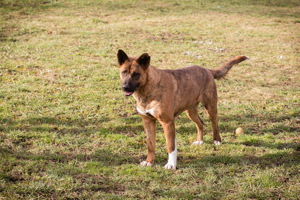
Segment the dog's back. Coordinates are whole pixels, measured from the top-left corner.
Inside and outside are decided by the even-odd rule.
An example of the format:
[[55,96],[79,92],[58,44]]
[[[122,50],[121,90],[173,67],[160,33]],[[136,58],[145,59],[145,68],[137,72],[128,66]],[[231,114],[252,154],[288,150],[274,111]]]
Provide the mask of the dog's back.
[[224,77],[232,67],[232,66],[241,62],[249,58],[245,56],[238,56],[226,62],[222,67],[212,70],[203,68],[195,65],[175,70],[161,70],[162,75],[162,79],[165,79],[173,85],[173,94],[170,94],[168,98],[174,98],[174,104],[175,116],[179,115],[183,111],[196,104],[202,103],[204,107],[208,104],[213,102],[217,102],[217,92],[215,83],[213,79],[220,79]]

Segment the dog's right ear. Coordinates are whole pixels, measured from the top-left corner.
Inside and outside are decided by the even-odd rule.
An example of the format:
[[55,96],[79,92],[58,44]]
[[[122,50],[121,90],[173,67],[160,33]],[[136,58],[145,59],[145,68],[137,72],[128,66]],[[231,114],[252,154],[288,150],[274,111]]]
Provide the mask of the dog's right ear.
[[128,61],[128,57],[124,51],[120,49],[117,54],[119,66],[120,66],[124,64],[127,59]]

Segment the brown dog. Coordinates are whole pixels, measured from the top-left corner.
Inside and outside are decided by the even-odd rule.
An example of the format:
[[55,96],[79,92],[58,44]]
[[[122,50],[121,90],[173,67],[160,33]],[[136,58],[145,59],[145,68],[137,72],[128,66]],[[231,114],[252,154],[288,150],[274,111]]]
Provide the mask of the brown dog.
[[191,66],[175,70],[160,70],[150,65],[150,57],[146,52],[139,57],[128,57],[124,51],[119,50],[117,55],[118,59],[120,76],[122,83],[122,89],[127,97],[133,95],[137,102],[137,110],[141,116],[147,137],[148,155],[146,160],[141,163],[142,166],[152,166],[154,161],[155,147],[155,141],[156,119],[160,122],[163,128],[165,134],[168,154],[169,157],[168,162],[165,166],[166,169],[176,169],[177,157],[177,150],[176,143],[174,118],[186,110],[187,116],[197,125],[197,141],[192,144],[199,145],[203,144],[203,122],[197,112],[199,103],[201,102],[209,116],[212,123],[213,133],[213,141],[216,146],[222,144],[219,132],[217,116],[217,91],[214,79],[219,79],[225,76],[232,66],[246,60],[247,56],[238,56],[230,60],[220,68],[215,70],[205,69],[199,66]]

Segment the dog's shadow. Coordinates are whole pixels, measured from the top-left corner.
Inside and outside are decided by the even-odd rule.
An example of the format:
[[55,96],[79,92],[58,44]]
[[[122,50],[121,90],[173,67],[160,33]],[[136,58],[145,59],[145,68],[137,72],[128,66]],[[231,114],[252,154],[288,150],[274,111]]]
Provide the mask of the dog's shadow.
[[195,168],[199,168],[203,169],[203,168],[220,164],[229,166],[232,165],[238,165],[251,167],[255,166],[257,168],[264,169],[269,168],[267,169],[274,168],[280,166],[299,166],[300,162],[300,151],[295,151],[291,153],[287,152],[266,153],[260,156],[251,155],[251,154],[243,156],[230,156],[220,155],[216,152],[208,155],[199,157],[197,156],[178,156],[178,160],[179,168],[184,168],[188,167]]
[[[129,117],[121,118],[125,124],[111,127],[109,125],[101,126],[96,124],[108,123],[112,120],[107,117],[102,117],[98,119],[60,119],[48,117],[39,117],[21,120],[1,119],[2,122],[0,128],[2,132],[16,131],[52,132],[57,134],[84,135],[88,138],[90,134],[98,134],[104,136],[112,134],[122,134],[128,137],[135,137],[144,138],[137,148],[138,150],[143,152],[139,155],[135,153],[126,153],[126,149],[123,153],[115,153],[109,148],[102,148],[100,143],[95,149],[94,153],[87,153],[83,151],[79,153],[68,152],[58,153],[44,152],[36,154],[30,153],[30,151],[26,151],[28,140],[35,139],[27,135],[22,138],[15,138],[14,144],[22,146],[25,150],[16,150],[11,148],[5,147],[0,148],[0,153],[16,159],[31,160],[44,160],[48,162],[61,163],[65,163],[74,160],[85,162],[93,161],[103,166],[118,166],[124,164],[139,164],[142,160],[146,158],[146,139],[144,133],[144,129],[142,125],[142,121],[139,116],[134,114]],[[199,157],[198,156],[192,157],[179,153],[178,162],[180,168],[184,168],[190,166],[204,165],[217,163],[230,164],[242,164],[252,165],[257,164],[262,168],[276,166],[285,164],[288,165],[300,165],[300,145],[295,143],[290,143],[274,144],[261,141],[257,143],[245,142],[241,142],[235,145],[240,145],[260,147],[275,149],[279,149],[290,148],[294,150],[292,153],[265,153],[260,156],[251,155],[243,156],[227,156],[215,154]],[[185,116],[179,116],[180,124],[189,123],[193,124],[188,127],[179,127],[178,132],[190,132],[187,134],[196,134],[196,126]],[[163,166],[167,160],[167,153],[161,153],[156,154],[156,164]],[[231,120],[238,119],[242,121],[246,119],[235,116],[220,116],[220,120]],[[163,132],[162,128],[157,122],[157,132]],[[234,127],[229,126],[227,130],[234,130]],[[205,123],[210,123],[209,119],[204,119]],[[54,124],[60,124],[60,127],[52,126]],[[160,143],[165,145],[164,141]]]

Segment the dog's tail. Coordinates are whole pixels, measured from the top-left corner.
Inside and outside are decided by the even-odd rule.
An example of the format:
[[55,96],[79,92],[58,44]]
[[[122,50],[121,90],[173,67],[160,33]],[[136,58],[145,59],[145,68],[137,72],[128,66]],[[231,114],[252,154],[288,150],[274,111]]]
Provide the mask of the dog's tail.
[[241,62],[247,59],[249,59],[248,57],[244,56],[238,56],[230,60],[221,67],[218,69],[210,70],[212,73],[214,77],[214,79],[218,79],[218,80],[224,77],[232,67],[232,66]]

